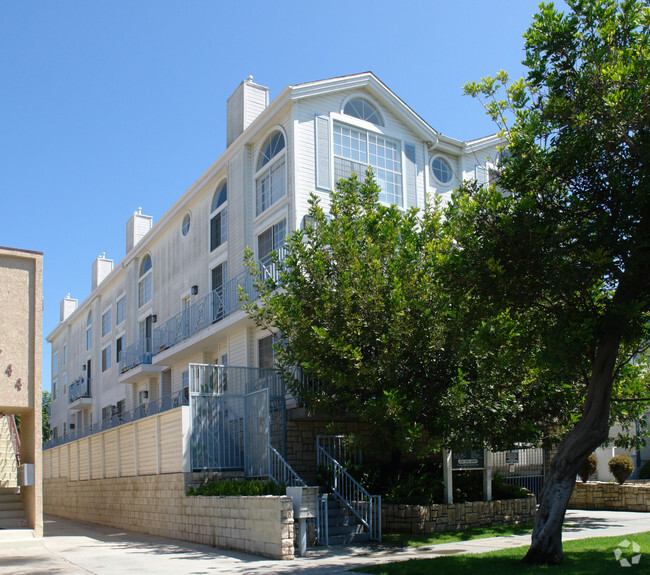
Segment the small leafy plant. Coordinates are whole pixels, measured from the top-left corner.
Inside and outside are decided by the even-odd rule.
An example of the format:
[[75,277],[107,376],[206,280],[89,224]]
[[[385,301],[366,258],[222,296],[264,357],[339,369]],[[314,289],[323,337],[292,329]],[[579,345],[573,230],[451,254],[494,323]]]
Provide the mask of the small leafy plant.
[[588,482],[589,478],[597,472],[598,466],[598,459],[596,455],[592,453],[585,460],[578,471],[578,474],[583,483]]
[[286,495],[286,486],[272,481],[228,479],[230,480],[213,480],[196,487],[191,487],[186,494],[189,496],[253,496],[276,495]]
[[634,464],[632,460],[628,455],[620,454],[609,460],[609,469],[616,479],[619,484],[623,484],[634,471]]

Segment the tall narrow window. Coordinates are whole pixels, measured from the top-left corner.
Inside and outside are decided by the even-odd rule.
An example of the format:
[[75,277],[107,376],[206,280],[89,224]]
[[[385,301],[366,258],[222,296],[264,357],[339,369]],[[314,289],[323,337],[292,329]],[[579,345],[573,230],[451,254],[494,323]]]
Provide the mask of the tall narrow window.
[[112,311],[110,307],[102,316],[102,321],[101,332],[103,337],[110,333],[112,329]]
[[256,186],[256,215],[260,214],[286,195],[287,191],[285,151],[285,138],[281,131],[276,131],[267,137],[262,146],[257,163]]
[[102,349],[102,372],[108,370],[111,366],[111,344]]
[[90,350],[92,346],[92,312],[89,312],[87,317],[86,338],[86,350]]
[[286,233],[286,220],[283,220],[266,229],[265,231],[258,235],[258,252],[257,250],[258,259],[263,262],[267,261],[272,251],[276,251],[283,245]]
[[59,356],[58,352],[54,352],[52,356],[52,373],[55,374],[58,372],[59,368]]
[[211,207],[210,230],[210,251],[212,251],[226,242],[227,238],[227,182],[224,182],[217,190],[214,195]]
[[274,368],[274,350],[273,348],[274,338],[273,334],[258,340],[258,366],[261,368]]
[[140,267],[138,290],[138,307],[141,307],[152,299],[152,263],[150,255],[146,255],[143,260]]
[[126,311],[126,297],[124,296],[117,300],[116,307],[116,325],[120,325],[125,319]]
[[123,347],[123,336],[121,336],[116,339],[116,362],[119,362]]

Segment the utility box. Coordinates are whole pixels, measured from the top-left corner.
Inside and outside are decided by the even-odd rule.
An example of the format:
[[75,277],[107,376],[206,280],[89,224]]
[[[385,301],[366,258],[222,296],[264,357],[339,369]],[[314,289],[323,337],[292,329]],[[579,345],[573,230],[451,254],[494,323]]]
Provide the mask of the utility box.
[[17,473],[17,482],[19,486],[34,486],[34,464],[30,463],[25,463],[18,466]]

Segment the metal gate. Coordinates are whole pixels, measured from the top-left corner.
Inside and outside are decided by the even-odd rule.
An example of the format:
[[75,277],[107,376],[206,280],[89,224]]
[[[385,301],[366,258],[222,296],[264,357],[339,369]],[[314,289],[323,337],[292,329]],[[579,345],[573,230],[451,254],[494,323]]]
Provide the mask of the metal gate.
[[269,472],[268,452],[269,440],[269,411],[268,388],[245,395],[244,399],[245,411],[245,473],[247,477],[260,477],[267,476]]
[[191,464],[193,470],[243,470],[247,477],[259,477],[269,475],[268,446],[272,443],[283,452],[285,433],[284,387],[280,377],[275,370],[211,365],[190,364],[189,385],[191,424]]
[[493,452],[493,467],[495,475],[499,476],[507,483],[517,485],[526,489],[535,495],[539,502],[543,486],[545,473],[545,452],[543,448],[520,447],[509,451]]

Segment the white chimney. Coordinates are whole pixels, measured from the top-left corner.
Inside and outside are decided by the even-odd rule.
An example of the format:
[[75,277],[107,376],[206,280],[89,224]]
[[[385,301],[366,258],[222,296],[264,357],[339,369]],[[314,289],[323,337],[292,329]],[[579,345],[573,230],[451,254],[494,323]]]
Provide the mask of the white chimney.
[[268,105],[269,101],[269,88],[253,83],[253,77],[249,75],[247,80],[243,81],[229,98],[227,102],[227,145],[228,147],[258,116]]
[[112,271],[114,262],[111,260],[106,258],[104,252],[93,262],[92,269],[92,284],[91,291],[95,289],[110,273]]
[[76,309],[78,304],[78,300],[70,298],[70,292],[65,297],[60,304],[60,321],[65,321]]
[[126,253],[128,254],[133,248],[151,229],[153,225],[153,216],[142,215],[142,209],[140,206],[137,211],[133,213],[133,216],[127,221],[126,244]]

